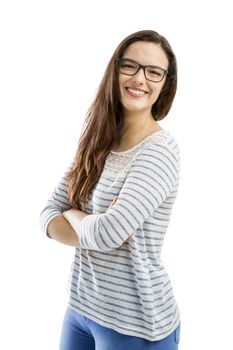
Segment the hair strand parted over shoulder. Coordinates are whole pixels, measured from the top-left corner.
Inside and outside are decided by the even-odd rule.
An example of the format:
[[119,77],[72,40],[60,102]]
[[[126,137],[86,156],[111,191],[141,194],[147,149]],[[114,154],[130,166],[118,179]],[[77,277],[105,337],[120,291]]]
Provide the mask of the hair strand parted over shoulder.
[[108,64],[94,100],[87,113],[79,140],[77,151],[72,168],[68,171],[66,175],[68,183],[68,195],[72,207],[83,210],[83,205],[89,198],[102,173],[105,161],[114,144],[118,144],[124,122],[124,118],[120,101],[120,94],[118,80],[118,70],[116,62],[118,58],[122,57],[126,48],[135,42],[140,41],[152,42],[159,45],[164,51],[169,61],[168,72],[165,83],[157,100],[152,107],[152,114],[154,119],[158,121],[164,118],[169,112],[176,93],[177,85],[177,67],[176,58],[168,41],[157,32],[150,30],[142,30],[127,36],[118,46],[112,56]]

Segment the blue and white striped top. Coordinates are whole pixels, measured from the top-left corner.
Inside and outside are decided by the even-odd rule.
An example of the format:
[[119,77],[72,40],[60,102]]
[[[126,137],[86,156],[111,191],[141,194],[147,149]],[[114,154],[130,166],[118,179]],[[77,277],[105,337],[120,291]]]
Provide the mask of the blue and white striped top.
[[[84,210],[88,215],[81,221],[80,238],[81,249],[76,249],[68,286],[69,294],[69,305],[80,313],[100,324],[124,334],[140,337],[152,341],[160,340],[171,334],[180,323],[180,313],[173,292],[170,280],[161,260],[161,253],[164,237],[168,226],[173,205],[177,195],[179,179],[179,149],[177,143],[169,132],[165,130],[160,130],[147,137],[141,142],[129,150],[122,152],[111,152],[106,159],[102,174],[91,195]],[[48,224],[54,217],[60,215],[71,206],[67,197],[67,184],[64,176],[41,212],[41,229],[46,233]],[[118,197],[116,203],[109,208],[114,197]],[[134,236],[133,240],[125,242],[130,235]]]

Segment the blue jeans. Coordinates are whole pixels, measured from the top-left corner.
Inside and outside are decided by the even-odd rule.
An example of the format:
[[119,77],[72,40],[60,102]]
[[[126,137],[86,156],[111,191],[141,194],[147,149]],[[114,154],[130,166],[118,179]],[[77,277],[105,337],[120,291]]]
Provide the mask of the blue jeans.
[[161,340],[152,342],[142,338],[133,336],[124,335],[112,329],[103,326],[85,317],[68,307],[64,318],[60,342],[60,350],[127,350],[131,349],[136,350],[178,350],[178,347],[180,335],[180,327],[179,325],[172,334]]

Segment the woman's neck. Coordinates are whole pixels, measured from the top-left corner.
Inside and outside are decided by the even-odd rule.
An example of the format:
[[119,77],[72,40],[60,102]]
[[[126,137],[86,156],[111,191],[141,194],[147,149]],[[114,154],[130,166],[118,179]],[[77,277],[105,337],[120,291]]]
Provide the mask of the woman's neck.
[[151,114],[139,112],[139,113],[134,112],[130,113],[129,112],[124,114],[124,123],[122,131],[122,137],[138,136],[153,132],[160,128],[160,127]]
[[127,149],[132,147],[140,142],[145,138],[153,133],[162,129],[157,122],[153,119],[152,115],[144,117],[141,115],[137,118],[136,114],[128,115],[124,120],[124,124],[121,133],[119,141],[115,144],[112,150],[118,152],[127,150]]

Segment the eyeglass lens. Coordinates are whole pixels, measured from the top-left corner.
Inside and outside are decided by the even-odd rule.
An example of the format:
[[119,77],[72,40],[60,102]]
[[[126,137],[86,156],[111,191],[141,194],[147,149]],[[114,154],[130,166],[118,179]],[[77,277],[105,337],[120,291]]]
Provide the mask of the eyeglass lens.
[[[128,59],[120,59],[119,62],[120,73],[131,76],[135,75],[139,69],[140,65],[135,61]],[[152,66],[146,66],[144,70],[145,75],[146,79],[156,82],[158,82],[162,80],[165,74],[165,71],[162,69],[158,67]]]

